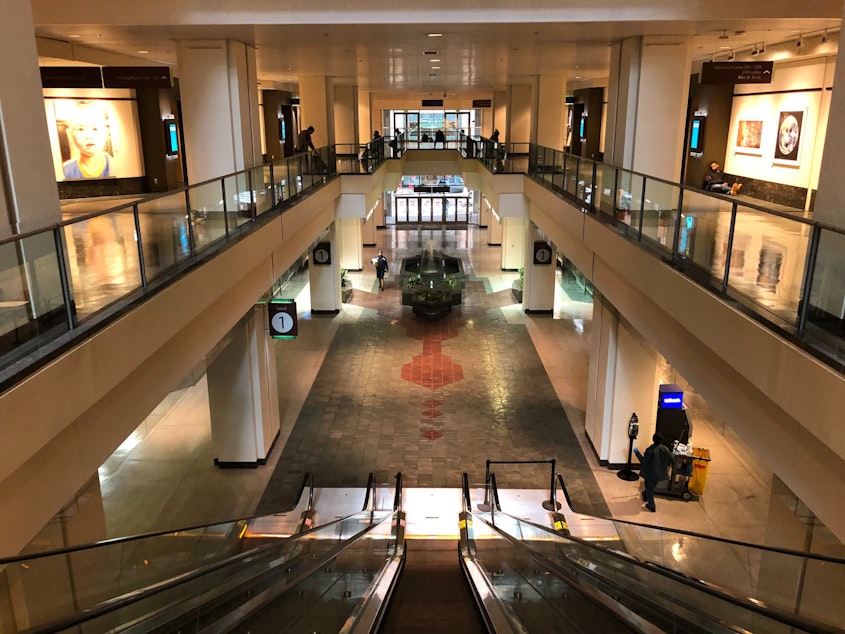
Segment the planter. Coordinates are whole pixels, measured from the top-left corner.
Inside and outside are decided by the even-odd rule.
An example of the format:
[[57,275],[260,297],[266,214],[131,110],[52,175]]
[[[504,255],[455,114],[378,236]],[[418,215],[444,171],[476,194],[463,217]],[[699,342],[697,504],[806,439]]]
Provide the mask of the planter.
[[522,303],[523,299],[523,293],[522,289],[518,289],[514,287],[512,289],[512,294],[516,303]]
[[350,286],[351,287],[342,287],[342,303],[348,303],[351,299],[353,295],[354,288]]

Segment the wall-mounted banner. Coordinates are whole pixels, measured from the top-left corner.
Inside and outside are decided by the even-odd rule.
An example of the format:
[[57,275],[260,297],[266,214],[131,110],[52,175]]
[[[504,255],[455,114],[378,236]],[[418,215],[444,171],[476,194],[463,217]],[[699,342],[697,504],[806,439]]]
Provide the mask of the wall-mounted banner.
[[701,84],[767,84],[772,82],[773,62],[726,62],[704,62],[702,67]]
[[553,260],[551,247],[546,242],[540,241],[535,241],[533,250],[534,256],[533,264],[538,265],[543,265],[550,264]]
[[473,99],[472,104],[472,108],[488,108],[492,107],[492,99]]
[[102,67],[104,88],[171,88],[170,68],[166,66],[159,67]]
[[46,66],[40,68],[41,79],[43,88],[102,88],[102,79],[100,67],[83,66],[67,67]]
[[320,242],[313,248],[312,253],[313,264],[318,265],[331,265],[331,244],[328,242]]
[[298,326],[296,304],[293,300],[276,299],[271,301],[268,305],[269,329],[269,333],[272,338],[279,339],[291,339],[296,337],[298,333]]

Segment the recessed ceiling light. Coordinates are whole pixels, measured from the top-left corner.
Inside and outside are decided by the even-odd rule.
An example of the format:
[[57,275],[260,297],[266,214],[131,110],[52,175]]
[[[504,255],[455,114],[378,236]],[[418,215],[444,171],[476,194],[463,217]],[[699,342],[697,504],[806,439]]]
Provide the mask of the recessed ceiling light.
[[442,33],[430,33],[429,32],[428,37],[441,37],[442,35]]
[[432,66],[431,69],[434,70],[438,70],[442,67],[438,66]]
[[141,54],[147,54],[150,52],[146,50],[138,50],[138,53]]
[[71,38],[81,38],[81,35],[77,34],[72,34],[68,36]]

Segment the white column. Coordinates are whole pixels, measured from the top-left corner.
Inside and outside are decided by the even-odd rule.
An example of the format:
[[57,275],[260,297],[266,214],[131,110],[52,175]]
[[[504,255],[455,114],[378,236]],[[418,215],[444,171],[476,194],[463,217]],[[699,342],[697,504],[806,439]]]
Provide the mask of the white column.
[[559,150],[563,150],[566,124],[565,118],[566,114],[565,100],[566,92],[566,78],[561,75],[541,75],[538,79],[538,88],[536,114],[536,119],[532,136],[532,141],[542,146]]
[[0,180],[0,239],[16,233],[24,233],[42,228],[60,221],[61,217],[57,188],[53,185],[56,181],[47,126],[30,2],[2,2],[0,6],[0,59],[4,59],[3,80],[0,84],[0,165],[4,166]]
[[636,413],[640,423],[639,437],[635,444],[643,449],[648,445],[655,428],[659,382],[658,354],[627,321],[620,317],[617,311],[597,293],[594,300],[585,430],[601,464],[623,465],[627,461],[628,452],[627,424],[632,413]]
[[502,227],[501,243],[502,247],[502,270],[515,270],[523,266],[525,258],[525,251],[526,229],[528,222],[529,201],[523,193],[501,193],[498,197],[499,205],[497,209]]
[[509,143],[528,143],[531,139],[532,105],[534,101],[534,88],[532,84],[514,85],[509,87],[509,97],[507,115],[506,131],[499,128],[501,141]]
[[312,125],[315,129],[312,140],[316,148],[324,147],[335,142],[334,131],[334,109],[332,99],[332,85],[331,78],[320,76],[304,76],[299,78],[300,114],[300,128],[305,129]]
[[225,466],[256,466],[264,464],[274,441],[280,431],[278,393],[276,376],[275,341],[268,336],[266,305],[262,304],[254,307],[227,335],[227,344],[208,367],[207,375],[213,447],[216,465]]
[[326,235],[318,241],[322,243],[327,243],[331,254],[331,264],[319,264],[311,257],[309,268],[310,291],[312,312],[319,314],[329,314],[339,312],[342,303],[340,271],[341,266],[337,235],[338,231],[337,227],[333,225]]
[[605,154],[615,165],[672,181],[679,180],[683,158],[683,147],[691,65],[691,47],[689,37],[650,36],[630,38],[613,46],[611,50],[611,74],[608,92],[608,109],[606,133]]
[[262,160],[255,60],[255,49],[242,43],[229,40],[183,41],[179,43],[178,60],[182,114],[189,183],[200,182],[261,164]]
[[[556,285],[556,250],[540,232],[534,223],[527,223],[525,229],[526,233],[524,255],[523,296],[523,306],[526,313],[549,313],[553,311]],[[535,264],[534,251],[534,243],[541,243],[546,247],[549,254],[548,260]]]

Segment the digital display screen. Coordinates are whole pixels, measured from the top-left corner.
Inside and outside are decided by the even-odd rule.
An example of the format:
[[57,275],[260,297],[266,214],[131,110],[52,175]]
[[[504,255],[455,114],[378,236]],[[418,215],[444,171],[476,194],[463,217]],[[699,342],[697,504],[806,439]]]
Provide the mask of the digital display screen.
[[699,153],[703,152],[704,130],[705,117],[703,116],[697,115],[693,117],[691,125],[689,147],[691,152]]
[[582,116],[580,120],[580,126],[579,135],[582,139],[586,138],[586,120],[587,120],[586,116]]
[[166,145],[166,153],[169,155],[177,154],[179,150],[178,135],[178,130],[176,122],[170,121],[165,121]]

